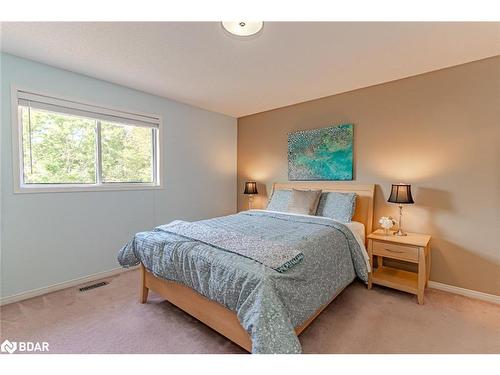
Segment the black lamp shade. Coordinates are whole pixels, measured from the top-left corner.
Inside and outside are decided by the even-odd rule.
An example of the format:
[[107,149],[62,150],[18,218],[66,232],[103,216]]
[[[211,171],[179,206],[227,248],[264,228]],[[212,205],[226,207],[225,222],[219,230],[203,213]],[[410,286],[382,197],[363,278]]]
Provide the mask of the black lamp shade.
[[256,182],[254,181],[248,181],[245,183],[245,187],[244,194],[258,194]]
[[390,196],[388,200],[388,202],[400,204],[413,204],[414,202],[411,192],[411,185],[407,184],[393,184],[392,187]]

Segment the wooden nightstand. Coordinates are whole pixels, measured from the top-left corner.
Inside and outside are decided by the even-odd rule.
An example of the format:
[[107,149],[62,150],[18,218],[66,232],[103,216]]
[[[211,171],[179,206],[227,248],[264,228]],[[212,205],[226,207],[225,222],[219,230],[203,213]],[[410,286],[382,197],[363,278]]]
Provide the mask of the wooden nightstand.
[[[406,236],[396,236],[392,234],[384,235],[384,231],[379,229],[368,236],[368,251],[369,257],[372,267],[372,271],[369,276],[368,287],[370,290],[373,283],[415,294],[417,295],[418,303],[423,305],[424,299],[424,291],[429,278],[431,263],[430,235],[410,233]],[[418,273],[410,272],[383,265],[383,258],[389,258],[418,264]],[[374,255],[378,258],[377,263],[378,267],[373,270],[373,259]]]

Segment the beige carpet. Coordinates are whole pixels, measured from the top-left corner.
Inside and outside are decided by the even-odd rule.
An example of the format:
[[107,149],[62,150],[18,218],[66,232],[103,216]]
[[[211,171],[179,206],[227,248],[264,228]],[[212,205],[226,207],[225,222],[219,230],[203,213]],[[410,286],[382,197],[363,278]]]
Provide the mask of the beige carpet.
[[[8,339],[14,341],[48,341],[51,353],[244,353],[240,348],[180,310],[152,293],[148,304],[138,304],[138,271],[131,271],[109,279],[110,285],[82,293],[75,288],[68,289],[1,307],[1,341]],[[500,353],[500,306],[434,290],[427,290],[425,305],[417,305],[415,296],[379,287],[369,290],[359,282],[355,282],[344,291],[316,320],[300,337],[304,353]]]

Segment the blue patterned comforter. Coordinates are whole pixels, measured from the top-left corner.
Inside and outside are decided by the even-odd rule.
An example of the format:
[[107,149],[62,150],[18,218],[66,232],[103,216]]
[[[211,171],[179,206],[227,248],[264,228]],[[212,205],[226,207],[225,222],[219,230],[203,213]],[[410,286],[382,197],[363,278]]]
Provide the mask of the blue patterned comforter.
[[123,267],[133,266],[142,262],[147,269],[159,277],[181,283],[197,291],[204,296],[225,306],[236,313],[241,324],[252,337],[252,353],[301,353],[301,346],[293,328],[304,322],[323,305],[330,301],[333,296],[353,281],[356,275],[366,282],[368,277],[366,253],[349,228],[338,222],[323,217],[303,216],[265,211],[246,211],[238,214],[201,221],[204,225],[240,233],[244,236],[253,236],[258,240],[279,241],[300,251],[303,255],[302,261],[286,271],[281,273],[247,257],[170,232],[167,225],[158,227],[152,231],[137,233],[132,240],[119,251],[118,260]]

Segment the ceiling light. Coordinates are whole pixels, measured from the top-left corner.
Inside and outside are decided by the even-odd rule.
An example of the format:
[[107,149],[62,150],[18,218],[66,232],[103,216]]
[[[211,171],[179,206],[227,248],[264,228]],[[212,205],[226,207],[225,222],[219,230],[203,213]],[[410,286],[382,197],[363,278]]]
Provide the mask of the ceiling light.
[[238,21],[239,22],[222,22],[222,27],[230,33],[237,36],[250,36],[256,34],[261,30],[263,26],[263,22]]

